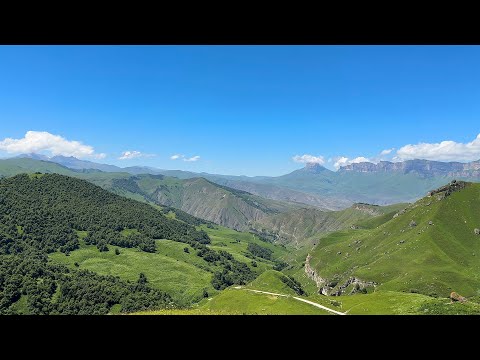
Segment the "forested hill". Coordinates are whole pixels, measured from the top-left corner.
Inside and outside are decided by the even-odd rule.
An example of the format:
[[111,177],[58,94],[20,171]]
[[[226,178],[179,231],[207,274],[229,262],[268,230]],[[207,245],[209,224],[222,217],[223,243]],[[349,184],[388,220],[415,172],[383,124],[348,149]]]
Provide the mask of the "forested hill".
[[108,251],[108,244],[126,248],[137,247],[140,251],[153,252],[156,247],[155,239],[168,239],[189,244],[193,247],[202,250],[210,240],[207,234],[184,222],[169,218],[152,206],[113,194],[86,181],[55,174],[23,174],[0,180],[0,313],[17,313],[16,306],[26,299],[22,307],[27,308],[30,314],[106,314],[117,303],[123,311],[167,307],[173,302],[167,293],[149,287],[146,277],[140,276],[136,284],[110,276],[103,276],[84,270],[74,271],[60,265],[49,264],[47,254],[60,250],[66,254],[79,247],[80,236],[88,244],[97,245],[99,251]]
[[[88,231],[88,240],[93,243],[106,242],[125,247],[133,247],[138,246],[147,251],[154,247],[153,239],[167,239],[189,243],[197,242],[208,243],[209,239],[206,233],[196,230],[193,226],[167,217],[150,205],[118,196],[85,181],[56,174],[26,174],[0,180],[0,200],[1,230],[11,235],[17,231],[21,232],[23,241],[37,248],[51,252],[59,249],[64,252],[74,250],[78,244],[77,231]],[[122,232],[129,229],[135,229],[134,235],[124,237]]]

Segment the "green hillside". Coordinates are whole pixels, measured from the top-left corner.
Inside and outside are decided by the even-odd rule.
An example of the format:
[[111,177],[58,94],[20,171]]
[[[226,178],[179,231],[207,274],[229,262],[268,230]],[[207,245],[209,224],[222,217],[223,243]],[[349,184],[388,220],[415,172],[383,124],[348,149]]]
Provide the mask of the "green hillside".
[[[264,243],[250,234],[244,234],[224,228],[214,228],[210,225],[197,228],[184,221],[176,220],[174,216],[165,216],[163,211],[144,203],[121,197],[85,181],[57,174],[24,174],[0,180],[0,313],[65,314],[105,314],[109,312],[128,312],[151,308],[177,308],[198,301],[208,294],[213,294],[232,285],[249,283],[265,270],[275,267],[286,252],[284,248]],[[249,242],[269,250],[269,259],[259,258],[249,251]],[[211,240],[205,229],[213,235]]]
[[[141,272],[146,275],[152,287],[167,292],[175,301],[178,306],[187,306],[202,300],[206,291],[210,296],[218,293],[211,283],[215,273],[223,270],[223,263],[207,261],[204,257],[199,257],[196,250],[190,245],[168,240],[157,241],[155,253],[142,252],[135,249],[124,249],[118,248],[121,254],[115,255],[116,246],[111,246],[110,252],[99,252],[95,246],[86,244],[81,240],[79,250],[72,251],[68,256],[59,252],[52,253],[49,258],[55,263],[65,265],[72,269],[84,269],[93,271],[102,275],[114,275],[126,280],[136,280]],[[214,227],[200,226],[203,230],[207,232],[211,241],[208,248],[218,252],[225,251],[232,255],[235,260],[246,265],[255,276],[273,268],[284,257],[287,252],[285,248],[262,242],[251,234],[239,232],[218,226]],[[247,249],[249,243],[254,243],[271,250],[273,254],[272,258],[268,260],[253,256]],[[254,261],[256,266],[251,265]]]
[[277,201],[263,198],[249,193],[245,191],[237,190],[213,183],[203,178],[194,178],[183,180],[177,178],[160,175],[139,175],[133,176],[129,173],[105,172],[94,170],[74,170],[55,163],[26,158],[16,158],[14,159],[0,160],[0,176],[6,177],[24,173],[56,173],[86,180],[116,194],[136,200],[156,205],[162,205],[180,210],[195,217],[238,230],[248,230],[248,223],[270,215],[288,211],[306,206],[297,203]]
[[26,158],[13,158],[11,159],[6,159],[0,160],[0,176],[7,177],[12,176],[23,173],[31,173],[35,172],[50,173],[55,173],[65,175],[69,175],[75,173],[70,169],[55,163],[51,162],[32,159]]
[[467,297],[479,295],[480,283],[480,236],[474,233],[474,229],[480,228],[480,184],[474,184],[457,182],[442,189],[433,195],[422,199],[407,207],[385,223],[372,229],[347,230],[334,233],[323,238],[315,249],[310,253],[311,257],[309,263],[319,286],[326,293],[331,294],[358,291],[388,290],[417,293],[434,296],[447,297],[453,290]]
[[394,213],[407,205],[405,204],[398,204],[387,206],[378,206],[366,204],[354,204],[350,208],[339,211],[331,211],[327,212],[314,209],[300,209],[263,218],[251,224],[251,230],[265,237],[273,239],[276,242],[293,245],[297,248],[318,242],[319,238],[324,234],[338,230],[352,227],[360,227],[361,221],[384,215],[392,217]]
[[257,220],[270,215],[292,210],[303,205],[265,199],[247,192],[233,189],[216,184],[202,178],[195,178],[183,180],[161,175],[141,175],[133,176],[122,173],[91,173],[74,175],[85,179],[119,195],[134,199],[181,210],[193,216],[224,226],[239,230],[248,230],[248,222]]
[[142,175],[132,179],[147,197],[161,204],[180,209],[194,216],[225,226],[239,230],[246,230],[248,221],[254,221],[269,215],[287,211],[300,207],[300,205],[261,198],[246,192],[225,187],[211,182],[202,178],[196,178],[184,180],[173,178],[161,178],[148,175]]

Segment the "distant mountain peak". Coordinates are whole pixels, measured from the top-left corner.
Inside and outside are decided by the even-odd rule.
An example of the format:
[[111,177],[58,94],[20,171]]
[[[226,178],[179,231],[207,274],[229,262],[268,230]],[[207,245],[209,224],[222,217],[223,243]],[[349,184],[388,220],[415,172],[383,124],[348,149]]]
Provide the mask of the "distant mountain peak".
[[50,158],[46,156],[41,154],[31,153],[25,153],[17,156],[14,158],[28,158],[38,160],[49,161],[50,159]]
[[307,163],[305,166],[304,170],[309,172],[316,173],[322,172],[328,169],[325,168],[325,167],[317,163]]
[[73,156],[55,155],[57,156],[54,156],[50,159],[56,159],[60,160],[61,159],[76,160],[80,161],[81,160]]

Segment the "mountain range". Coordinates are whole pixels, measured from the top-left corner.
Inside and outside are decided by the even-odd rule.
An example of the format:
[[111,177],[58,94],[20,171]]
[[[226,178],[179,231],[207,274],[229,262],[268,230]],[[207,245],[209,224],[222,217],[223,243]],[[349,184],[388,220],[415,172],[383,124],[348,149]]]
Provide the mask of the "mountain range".
[[[368,162],[352,164],[342,167],[336,172],[327,169],[320,164],[308,163],[303,168],[282,176],[273,177],[265,176],[252,177],[199,173],[177,170],[167,170],[141,166],[121,168],[116,166],[101,164],[69,157],[55,156],[47,160],[75,170],[96,170],[108,172],[125,172],[136,175],[141,174],[165,175],[185,179],[202,177],[214,183],[235,189],[249,192],[268,199],[300,203],[317,207],[323,210],[340,210],[348,207],[355,203],[360,202],[382,205],[414,201],[425,195],[428,191],[454,179],[458,179],[476,182],[480,180],[480,160],[468,163],[432,161],[428,160],[409,160],[402,162],[392,162],[382,161],[376,164]],[[20,156],[45,160],[37,154],[25,154]]]
[[[431,176],[407,168],[383,171],[370,167],[370,172],[363,172],[361,163],[356,169],[332,172],[314,163],[282,177],[271,178],[263,177],[255,178],[253,184],[261,186],[319,188],[330,194],[360,187],[381,185],[382,180],[389,179],[407,194],[408,188],[402,180],[409,179],[411,187],[442,182],[443,187],[432,188],[413,203],[382,206],[358,202],[340,211],[329,211],[299,203],[267,199],[242,190],[237,190],[199,176],[182,178],[156,174],[133,174],[127,171],[111,172],[80,166],[73,158],[67,161],[73,168],[33,156],[0,160],[0,215],[4,218],[0,225],[0,314],[98,314],[193,307],[199,310],[233,313],[311,313],[312,307],[301,307],[298,302],[320,305],[331,313],[430,313],[453,314],[480,313],[478,294],[479,279],[478,274],[480,184],[457,180],[444,182],[453,174],[421,161],[422,172],[435,171]],[[476,178],[474,162],[466,175]],[[457,304],[451,304],[447,297],[458,299]],[[234,231],[212,223],[229,225]],[[345,195],[358,194],[352,190]]]

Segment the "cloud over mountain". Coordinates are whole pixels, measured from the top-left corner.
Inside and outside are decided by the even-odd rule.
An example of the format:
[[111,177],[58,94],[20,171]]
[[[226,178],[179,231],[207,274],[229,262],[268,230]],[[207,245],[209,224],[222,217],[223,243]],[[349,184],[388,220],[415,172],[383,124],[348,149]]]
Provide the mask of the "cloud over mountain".
[[81,142],[68,140],[61,136],[42,131],[28,131],[23,138],[18,139],[6,138],[0,141],[0,150],[5,151],[10,154],[21,153],[35,153],[48,152],[54,156],[58,155],[69,156],[80,158],[92,158],[101,159],[106,157],[106,155],[102,153],[95,153],[93,146],[82,144]]
[[325,163],[325,160],[323,156],[315,156],[307,154],[305,154],[301,156],[299,155],[297,155],[292,158],[293,160],[294,161],[298,163],[314,163],[322,165]]
[[341,167],[355,163],[368,162],[370,162],[370,159],[361,156],[353,159],[351,159],[341,156],[343,157],[339,157],[332,159],[335,161],[334,166],[337,170]]
[[472,161],[480,159],[480,134],[478,134],[476,138],[471,142],[465,143],[460,143],[453,141],[443,141],[439,143],[421,143],[414,145],[409,144],[404,146],[397,151],[397,158],[401,160],[420,159],[443,161]]

